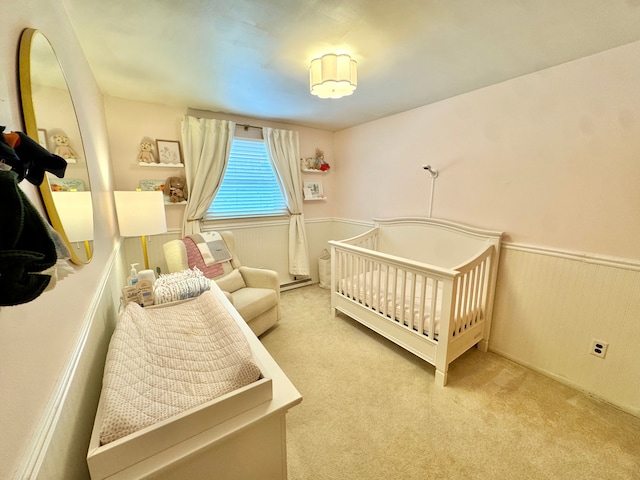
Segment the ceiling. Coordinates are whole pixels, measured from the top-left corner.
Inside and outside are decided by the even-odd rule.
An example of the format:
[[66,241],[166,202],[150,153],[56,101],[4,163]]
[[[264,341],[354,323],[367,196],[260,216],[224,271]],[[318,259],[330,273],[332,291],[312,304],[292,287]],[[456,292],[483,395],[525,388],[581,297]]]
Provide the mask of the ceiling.
[[[105,95],[166,105],[194,108],[335,131],[421,106],[638,40],[640,40],[640,0],[133,0],[62,0],[99,85]],[[353,95],[336,100],[320,99],[309,93],[308,69],[310,60],[327,52],[349,52],[358,62],[358,87]]]

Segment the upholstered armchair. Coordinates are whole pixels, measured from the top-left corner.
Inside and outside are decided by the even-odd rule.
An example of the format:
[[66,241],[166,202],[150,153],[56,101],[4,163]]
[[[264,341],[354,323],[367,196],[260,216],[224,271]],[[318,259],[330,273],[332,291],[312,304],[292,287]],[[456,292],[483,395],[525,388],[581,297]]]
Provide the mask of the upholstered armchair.
[[[232,232],[225,231],[220,233],[232,258],[221,275],[213,277],[207,275],[217,284],[250,327],[257,337],[273,326],[280,318],[280,308],[279,303],[280,295],[278,275],[275,271],[244,266],[240,262],[235,249],[235,239]],[[162,246],[167,265],[170,273],[181,271],[195,266],[204,271],[198,260],[203,262],[193,250],[188,241],[178,240],[168,241]]]

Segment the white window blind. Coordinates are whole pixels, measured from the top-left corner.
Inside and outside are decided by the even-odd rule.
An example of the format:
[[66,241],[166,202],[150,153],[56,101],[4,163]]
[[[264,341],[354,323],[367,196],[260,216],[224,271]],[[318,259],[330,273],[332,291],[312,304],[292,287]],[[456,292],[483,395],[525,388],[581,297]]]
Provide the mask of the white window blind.
[[227,167],[220,188],[206,214],[205,220],[228,218],[283,215],[287,214],[287,207],[279,187],[264,144],[263,140],[240,139],[234,138]]

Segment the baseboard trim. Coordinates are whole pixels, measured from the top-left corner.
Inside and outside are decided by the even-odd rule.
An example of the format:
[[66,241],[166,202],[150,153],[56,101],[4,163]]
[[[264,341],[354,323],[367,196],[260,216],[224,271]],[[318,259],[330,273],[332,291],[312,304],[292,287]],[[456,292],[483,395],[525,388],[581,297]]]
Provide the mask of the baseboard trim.
[[584,389],[582,386],[572,381],[565,377],[556,374],[550,371],[538,367],[532,364],[522,360],[499,349],[494,349],[489,341],[489,350],[490,352],[505,358],[517,364],[525,367],[535,372],[569,387],[578,391],[589,397],[636,417],[640,417],[640,410],[629,405],[623,405],[614,403],[602,397]]
[[280,291],[282,292],[311,285],[313,284],[313,282],[311,278],[304,278],[306,279],[302,279],[293,281],[280,285]]

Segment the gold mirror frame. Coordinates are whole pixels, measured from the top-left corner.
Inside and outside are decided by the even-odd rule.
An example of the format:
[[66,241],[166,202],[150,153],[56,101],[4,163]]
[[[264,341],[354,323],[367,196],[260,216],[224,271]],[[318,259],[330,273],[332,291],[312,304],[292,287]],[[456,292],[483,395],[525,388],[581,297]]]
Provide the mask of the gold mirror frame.
[[[46,36],[36,29],[27,28],[23,32],[20,40],[19,57],[19,73],[22,107],[26,133],[34,140],[52,151],[54,145],[47,145],[46,129],[39,128],[36,112],[36,104],[39,105],[41,117],[44,104],[52,111],[69,119],[72,115],[74,121],[66,121],[64,133],[69,139],[80,143],[72,146],[79,157],[76,164],[68,163],[65,178],[80,177],[86,184],[86,189],[89,193],[83,193],[81,201],[65,202],[72,205],[87,204],[83,212],[90,217],[90,231],[93,232],[93,215],[91,204],[90,184],[86,164],[86,158],[76,114],[64,73],[53,48]],[[53,197],[60,192],[53,192],[51,179],[56,178],[47,173],[40,187],[40,193],[52,226],[63,238],[71,254],[70,260],[76,264],[85,264],[90,261],[93,253],[93,233],[89,239],[71,242],[69,233],[75,229],[67,217],[63,223],[61,206]],[[49,81],[57,81],[57,88],[66,90],[59,96],[50,95],[47,102],[35,100],[34,96],[40,87],[38,78],[45,78]],[[59,125],[48,125],[41,119],[42,125],[57,130]],[[51,99],[56,99],[55,108],[51,108]],[[68,191],[59,193],[72,194]],[[79,194],[77,200],[81,199]]]

